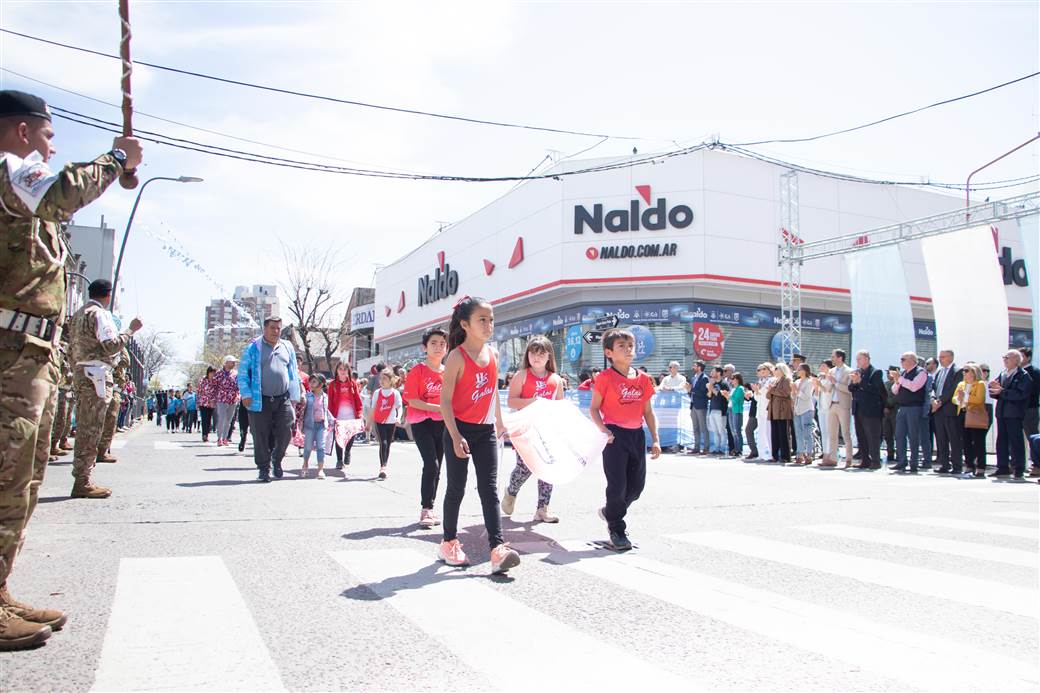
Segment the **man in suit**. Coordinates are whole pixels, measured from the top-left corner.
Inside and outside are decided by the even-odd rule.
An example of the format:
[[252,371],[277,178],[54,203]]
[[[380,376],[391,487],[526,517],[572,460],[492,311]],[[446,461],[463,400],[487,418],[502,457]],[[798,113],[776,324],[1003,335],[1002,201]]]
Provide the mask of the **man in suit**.
[[952,350],[944,349],[939,352],[939,367],[935,374],[931,402],[931,407],[936,443],[936,462],[939,468],[934,471],[939,474],[959,474],[963,472],[963,454],[962,450],[963,430],[963,414],[958,414],[957,407],[952,398],[957,386],[963,378],[963,372],[954,365],[954,354]]
[[852,409],[861,456],[861,461],[856,467],[860,469],[880,469],[880,443],[885,397],[884,384],[881,372],[871,365],[869,352],[862,350],[856,354],[857,369],[850,374],[848,387],[852,397]]
[[997,460],[997,470],[991,476],[1002,478],[1008,478],[1010,472],[1009,457],[1014,466],[1014,479],[1019,480],[1024,479],[1025,467],[1025,440],[1023,430],[1023,423],[1032,386],[1031,377],[1020,367],[1022,360],[1021,353],[1016,350],[1009,350],[1003,357],[1004,371],[988,385],[989,394],[997,401],[996,408],[997,434],[996,444]]
[[690,393],[691,401],[691,415],[693,427],[694,441],[691,453],[704,455],[708,454],[708,434],[707,421],[708,399],[707,389],[708,377],[704,372],[706,366],[702,360],[694,361],[692,376],[686,387]]
[[849,388],[849,382],[851,371],[845,362],[846,352],[841,349],[834,349],[831,359],[834,365],[825,376],[832,398],[827,414],[828,420],[827,429],[829,438],[827,447],[828,453],[824,455],[820,463],[820,467],[836,467],[838,460],[838,450],[839,432],[845,445],[846,467],[850,465],[852,456],[851,420],[852,398]]
[[[1025,434],[1027,439],[1034,435],[1040,434],[1040,370],[1031,363],[1032,350],[1028,347],[1023,347],[1018,350],[1022,353],[1023,359],[1021,367],[1031,378],[1032,389],[1027,404],[1026,414],[1023,422]],[[1031,467],[1029,474],[1032,477],[1040,477],[1040,466],[1034,463]]]
[[[933,441],[933,422],[931,412],[931,396],[934,386],[934,372],[937,366],[936,360],[931,358],[926,361],[927,380],[924,389],[926,397],[920,408],[920,435],[921,469],[932,469]],[[934,365],[929,369],[928,362]]]

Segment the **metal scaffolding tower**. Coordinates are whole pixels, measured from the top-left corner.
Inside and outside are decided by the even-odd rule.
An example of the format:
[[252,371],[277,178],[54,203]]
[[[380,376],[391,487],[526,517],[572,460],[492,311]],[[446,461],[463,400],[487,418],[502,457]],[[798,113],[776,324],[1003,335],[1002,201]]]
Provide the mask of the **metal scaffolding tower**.
[[[789,360],[788,345],[798,346],[801,335],[801,267],[805,261],[840,255],[897,244],[966,229],[1040,214],[1040,193],[1034,192],[998,201],[983,203],[959,210],[814,242],[804,243],[796,233],[782,229],[778,255],[781,268],[781,328],[784,360]],[[797,223],[797,182],[794,171],[780,176],[781,208],[785,224]]]
[[795,259],[795,250],[803,245],[800,235],[798,177],[797,172],[792,170],[780,175],[779,181],[779,194],[781,209],[781,223],[778,259],[781,270],[780,292],[781,296],[781,357],[784,362],[790,363],[792,355],[798,352],[801,342],[802,314],[801,289],[801,281],[802,259]]

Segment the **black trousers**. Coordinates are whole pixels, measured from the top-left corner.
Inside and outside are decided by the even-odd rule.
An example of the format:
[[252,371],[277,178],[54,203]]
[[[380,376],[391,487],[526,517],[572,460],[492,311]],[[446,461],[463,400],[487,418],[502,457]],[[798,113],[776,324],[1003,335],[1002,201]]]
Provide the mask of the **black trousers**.
[[291,440],[294,423],[294,411],[287,394],[276,397],[262,397],[261,411],[248,411],[248,423],[252,430],[252,435],[254,450],[254,461],[261,473],[266,474],[274,464],[279,467]]
[[[494,424],[473,424],[457,420],[458,433],[467,441],[477,480],[477,488],[490,547],[492,549],[503,543],[500,512],[497,490],[498,451]],[[451,541],[457,538],[458,518],[467,483],[469,459],[456,457],[450,437],[446,429],[443,436],[447,476],[447,486],[444,499],[443,534],[444,541]]]
[[856,433],[861,455],[860,462],[864,467],[880,468],[880,449],[882,422],[882,417],[872,417],[856,415],[855,419]]
[[200,407],[201,417],[202,435],[207,438],[213,428],[213,421],[214,409],[211,407]]
[[625,533],[627,525],[624,519],[631,504],[639,498],[645,487],[646,475],[646,442],[644,429],[630,429],[608,424],[607,427],[614,436],[613,442],[606,445],[603,452],[603,466],[607,484],[605,495],[606,502],[603,513],[611,533]]
[[[241,442],[244,443],[250,427],[249,410],[239,403],[238,412],[238,420],[241,433]],[[233,431],[233,420],[230,430]]]
[[727,437],[727,450],[730,454],[734,454],[734,443],[733,432],[732,432],[728,414],[728,407],[726,411],[723,415],[723,419],[724,419]]
[[341,468],[344,464],[344,462],[349,465],[352,448],[354,441],[354,437],[347,440],[345,446],[340,446],[338,440],[333,441],[336,453],[337,463],[337,468]]
[[779,420],[770,420],[771,431],[770,429],[771,438],[772,458],[774,461],[791,462],[791,452],[789,432],[791,420],[785,419]]
[[997,424],[996,452],[997,456],[997,474],[1006,474],[1010,472],[1012,464],[1015,475],[1025,474],[1025,445],[1023,419],[1019,418],[998,417]]
[[379,458],[380,466],[386,466],[388,462],[390,451],[390,447],[394,439],[397,424],[393,423],[388,424],[376,423],[379,446]]
[[759,455],[755,433],[758,426],[757,416],[752,416],[749,414],[745,429],[745,439],[750,449],[750,456],[756,459]]
[[964,427],[963,432],[963,438],[964,464],[969,471],[984,472],[986,467],[986,444],[985,440],[988,429],[976,429]]
[[932,417],[935,430],[936,448],[936,461],[942,469],[951,469],[959,474],[963,469],[963,451],[962,447],[963,435],[963,416],[937,414]]
[[433,509],[438,487],[444,453],[444,433],[445,427],[443,422],[430,419],[411,424],[413,438],[423,462],[420,490],[421,502],[421,508],[429,510]]
[[176,431],[179,427],[181,417],[181,413],[175,413],[171,415],[167,414],[167,429],[170,431]]

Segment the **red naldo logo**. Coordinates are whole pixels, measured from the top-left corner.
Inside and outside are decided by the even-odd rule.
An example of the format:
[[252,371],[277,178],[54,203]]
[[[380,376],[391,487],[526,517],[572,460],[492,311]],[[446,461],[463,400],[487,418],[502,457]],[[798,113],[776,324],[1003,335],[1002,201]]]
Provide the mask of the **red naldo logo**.
[[574,233],[578,235],[582,234],[586,226],[594,233],[602,233],[604,229],[612,233],[635,231],[642,229],[653,231],[663,230],[669,226],[678,229],[688,228],[693,222],[693,211],[689,206],[680,204],[670,208],[666,198],[660,197],[652,204],[651,185],[637,185],[635,187],[642,201],[648,206],[644,209],[640,203],[640,199],[633,199],[628,208],[605,211],[602,203],[594,204],[591,213],[584,205],[576,205],[574,209]]
[[589,247],[586,251],[586,257],[591,260],[596,260],[599,256],[599,252],[597,248],[593,247]]

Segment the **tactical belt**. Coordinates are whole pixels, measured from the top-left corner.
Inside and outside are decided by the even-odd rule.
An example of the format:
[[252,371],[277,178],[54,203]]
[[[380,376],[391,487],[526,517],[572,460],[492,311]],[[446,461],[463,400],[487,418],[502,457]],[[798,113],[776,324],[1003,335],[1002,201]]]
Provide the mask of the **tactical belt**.
[[53,342],[60,333],[60,328],[54,321],[13,310],[0,309],[0,328],[33,336],[43,340]]

